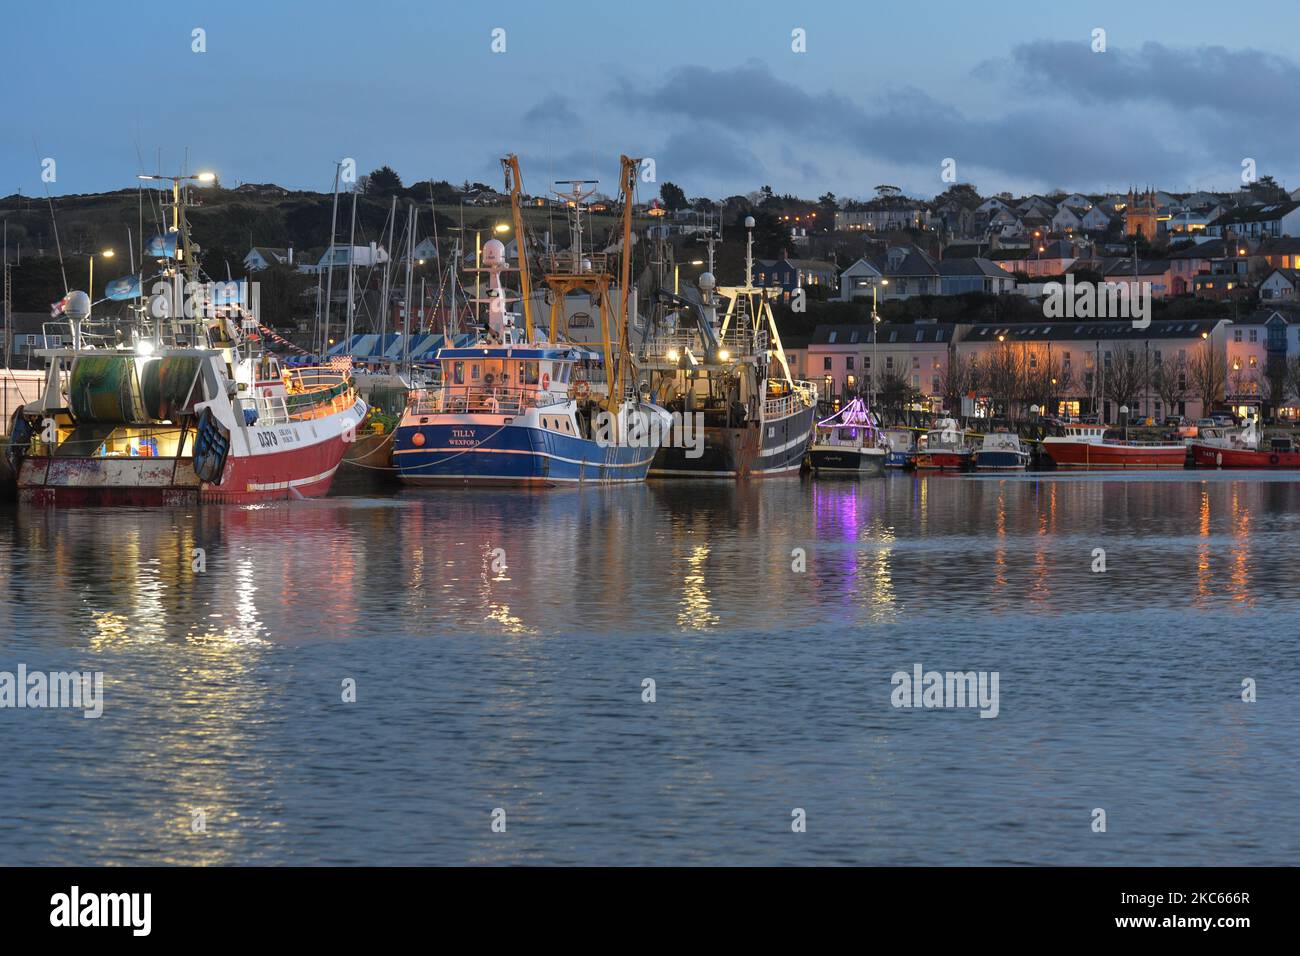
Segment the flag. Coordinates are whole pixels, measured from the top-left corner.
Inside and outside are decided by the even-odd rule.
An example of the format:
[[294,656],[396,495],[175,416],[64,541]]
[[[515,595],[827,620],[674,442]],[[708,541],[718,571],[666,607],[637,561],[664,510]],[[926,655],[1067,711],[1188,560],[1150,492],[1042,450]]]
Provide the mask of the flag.
[[69,297],[66,295],[62,299],[55,303],[51,303],[51,318],[56,318],[63,313]]
[[109,300],[118,301],[135,298],[141,295],[141,278],[139,274],[121,277],[111,281],[105,286],[106,296]]
[[177,246],[177,233],[170,233],[166,235],[156,235],[149,240],[145,247],[144,255],[153,258],[175,258]]

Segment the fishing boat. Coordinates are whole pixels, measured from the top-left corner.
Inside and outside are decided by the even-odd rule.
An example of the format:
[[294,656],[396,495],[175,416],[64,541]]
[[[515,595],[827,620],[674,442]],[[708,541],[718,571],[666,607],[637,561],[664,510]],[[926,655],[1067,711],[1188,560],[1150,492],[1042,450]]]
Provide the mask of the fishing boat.
[[1102,468],[1180,468],[1185,466],[1188,448],[1182,443],[1149,443],[1114,440],[1106,437],[1107,427],[1102,425],[1071,424],[1064,426],[1065,435],[1045,437],[1042,443],[1042,451],[1057,467]]
[[657,297],[666,308],[656,315],[640,346],[639,365],[649,375],[651,395],[674,415],[674,435],[657,453],[650,471],[651,477],[748,479],[799,475],[810,443],[817,404],[816,385],[793,377],[769,303],[781,290],[753,286],[753,217],[746,217],[747,238],[744,286],[718,287],[713,272],[711,241],[708,268],[698,279],[699,301],[660,290]]
[[984,435],[981,443],[975,453],[975,464],[977,469],[986,470],[1025,470],[1029,461],[1029,454],[1022,446],[1018,435],[1010,432],[1000,431]]
[[951,422],[942,428],[929,430],[922,438],[914,460],[914,467],[921,470],[961,471],[970,469],[973,465],[975,452],[974,448],[967,440],[962,428]]
[[1243,428],[1202,428],[1198,430],[1198,436],[1189,444],[1196,467],[1254,469],[1300,469],[1300,452],[1289,437],[1275,436],[1270,439],[1266,448],[1260,448],[1259,433],[1252,423]]
[[884,443],[874,416],[867,408],[861,398],[854,398],[838,412],[816,425],[814,438],[809,453],[810,466],[814,474],[852,474],[860,476],[878,476],[884,474],[885,460],[890,450]]
[[11,447],[20,501],[38,505],[137,505],[253,502],[324,495],[368,408],[356,393],[346,368],[282,366],[277,356],[262,350],[255,286],[203,281],[197,265],[197,247],[190,240],[179,176],[173,182],[173,221],[170,233],[151,244],[151,252],[162,252],[157,284],[139,312],[123,323],[93,322],[91,296],[85,292],[70,291],[55,309],[67,324],[71,347],[39,351],[46,363],[42,397],[20,409],[14,421]]
[[885,464],[887,468],[903,469],[912,467],[914,463],[917,442],[915,432],[908,428],[888,428],[883,430],[883,436],[888,448]]
[[[604,255],[584,252],[582,221],[588,181],[571,181],[569,192],[561,195],[571,216],[571,248],[546,259],[545,281],[553,302],[549,334],[533,326],[529,270],[520,205],[521,184],[517,157],[502,159],[520,250],[518,270],[523,316],[508,310],[511,300],[501,278],[507,267],[505,245],[493,238],[483,245],[476,268],[487,274],[487,294],[474,302],[486,309],[486,321],[473,344],[439,349],[440,386],[416,395],[395,430],[393,461],[399,477],[406,484],[525,485],[634,482],[644,480],[658,446],[669,434],[669,415],[635,388],[626,326],[626,303],[616,322],[609,312],[615,278]],[[605,335],[596,348],[569,340],[562,302],[574,291],[587,293],[599,306],[599,323]],[[622,157],[623,249],[630,252],[632,194],[639,160]],[[628,290],[629,258],[624,255],[620,290]],[[620,331],[616,341],[608,331],[616,326]]]

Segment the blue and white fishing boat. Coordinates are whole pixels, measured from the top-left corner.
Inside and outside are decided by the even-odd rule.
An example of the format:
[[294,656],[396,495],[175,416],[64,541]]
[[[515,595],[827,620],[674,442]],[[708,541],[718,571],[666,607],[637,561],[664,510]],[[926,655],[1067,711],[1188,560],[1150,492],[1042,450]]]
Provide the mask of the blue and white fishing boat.
[[[395,433],[393,461],[399,478],[407,484],[530,485],[643,481],[661,443],[671,435],[669,413],[646,400],[634,386],[625,325],[616,343],[607,330],[624,322],[626,304],[615,322],[606,312],[614,277],[605,270],[603,256],[583,256],[580,226],[583,194],[576,183],[570,200],[576,224],[571,251],[550,257],[545,281],[558,302],[571,291],[589,290],[600,304],[600,328],[606,331],[602,342],[572,343],[559,326],[561,310],[552,309],[550,336],[533,329],[527,259],[524,248],[517,159],[504,159],[520,254],[520,292],[525,327],[518,328],[520,316],[507,310],[508,298],[500,276],[507,268],[504,245],[494,238],[483,245],[478,268],[488,276],[487,296],[477,301],[487,307],[487,322],[477,341],[467,346],[442,348],[436,357],[442,375],[439,386],[419,394],[405,411]],[[635,179],[636,161],[624,157],[624,191]],[[630,192],[625,207],[624,249],[630,249]],[[627,290],[630,264],[624,259],[622,289]]]
[[882,434],[888,449],[885,464],[887,468],[903,469],[912,467],[917,453],[917,444],[915,432],[908,428],[889,428],[883,430]]
[[1023,470],[1027,467],[1030,455],[1023,447],[1017,435],[1009,432],[994,432],[983,436],[982,442],[975,455],[976,468],[984,470]]

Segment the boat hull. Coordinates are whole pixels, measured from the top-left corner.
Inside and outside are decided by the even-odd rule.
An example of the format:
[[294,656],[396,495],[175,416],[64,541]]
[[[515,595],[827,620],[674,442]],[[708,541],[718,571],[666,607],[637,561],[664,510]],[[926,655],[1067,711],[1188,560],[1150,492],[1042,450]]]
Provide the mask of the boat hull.
[[976,468],[982,470],[1024,470],[1028,463],[1028,455],[1022,452],[998,450],[996,451],[977,451],[975,458]]
[[761,423],[753,422],[738,428],[705,426],[702,454],[694,458],[692,449],[672,446],[680,443],[670,443],[659,449],[649,471],[650,476],[656,478],[718,478],[741,479],[796,476],[801,472],[812,435],[815,408],[810,406],[785,417]]
[[247,504],[327,494],[347,447],[341,436],[302,448],[261,455],[227,457],[220,484],[201,482],[194,473],[192,458],[34,458],[23,461],[19,476],[19,501],[40,506],[144,506],[197,504]]
[[1191,447],[1194,462],[1197,467],[1247,469],[1300,469],[1300,451],[1274,452],[1263,450],[1235,449],[1194,442]]
[[399,425],[394,438],[393,461],[399,480],[408,485],[541,485],[587,483],[624,483],[644,480],[655,453],[654,448],[600,444],[592,440],[523,424],[426,422]]
[[217,481],[203,481],[197,474],[192,456],[154,457],[36,456],[23,459],[18,472],[18,497],[22,503],[40,506],[136,506],[208,504],[249,504],[326,495],[367,409],[361,401],[339,412],[317,419],[253,426],[237,431]]
[[974,455],[972,451],[959,452],[955,451],[922,451],[915,456],[915,467],[919,470],[935,470],[958,471],[967,470],[973,467]]
[[878,476],[884,474],[886,454],[883,450],[877,449],[814,445],[809,452],[810,466],[815,474],[839,474],[863,476]]
[[1148,446],[1113,443],[1054,441],[1049,439],[1042,444],[1043,451],[1058,467],[1108,469],[1112,468],[1125,469],[1180,468],[1185,466],[1187,450],[1183,445],[1156,445]]

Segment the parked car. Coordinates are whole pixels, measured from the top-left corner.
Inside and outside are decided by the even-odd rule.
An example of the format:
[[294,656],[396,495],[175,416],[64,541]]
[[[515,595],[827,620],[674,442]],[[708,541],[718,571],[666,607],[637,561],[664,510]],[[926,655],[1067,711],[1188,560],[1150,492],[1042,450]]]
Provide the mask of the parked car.
[[1164,420],[1163,425],[1167,428],[1178,428],[1185,427],[1188,423],[1186,419],[1182,416],[1167,416]]
[[1212,413],[1210,417],[1216,425],[1223,427],[1230,427],[1237,425],[1237,419],[1233,415],[1226,413]]
[[1205,417],[1197,420],[1196,425],[1198,429],[1209,427],[1210,428],[1220,427],[1221,423],[1214,417]]

